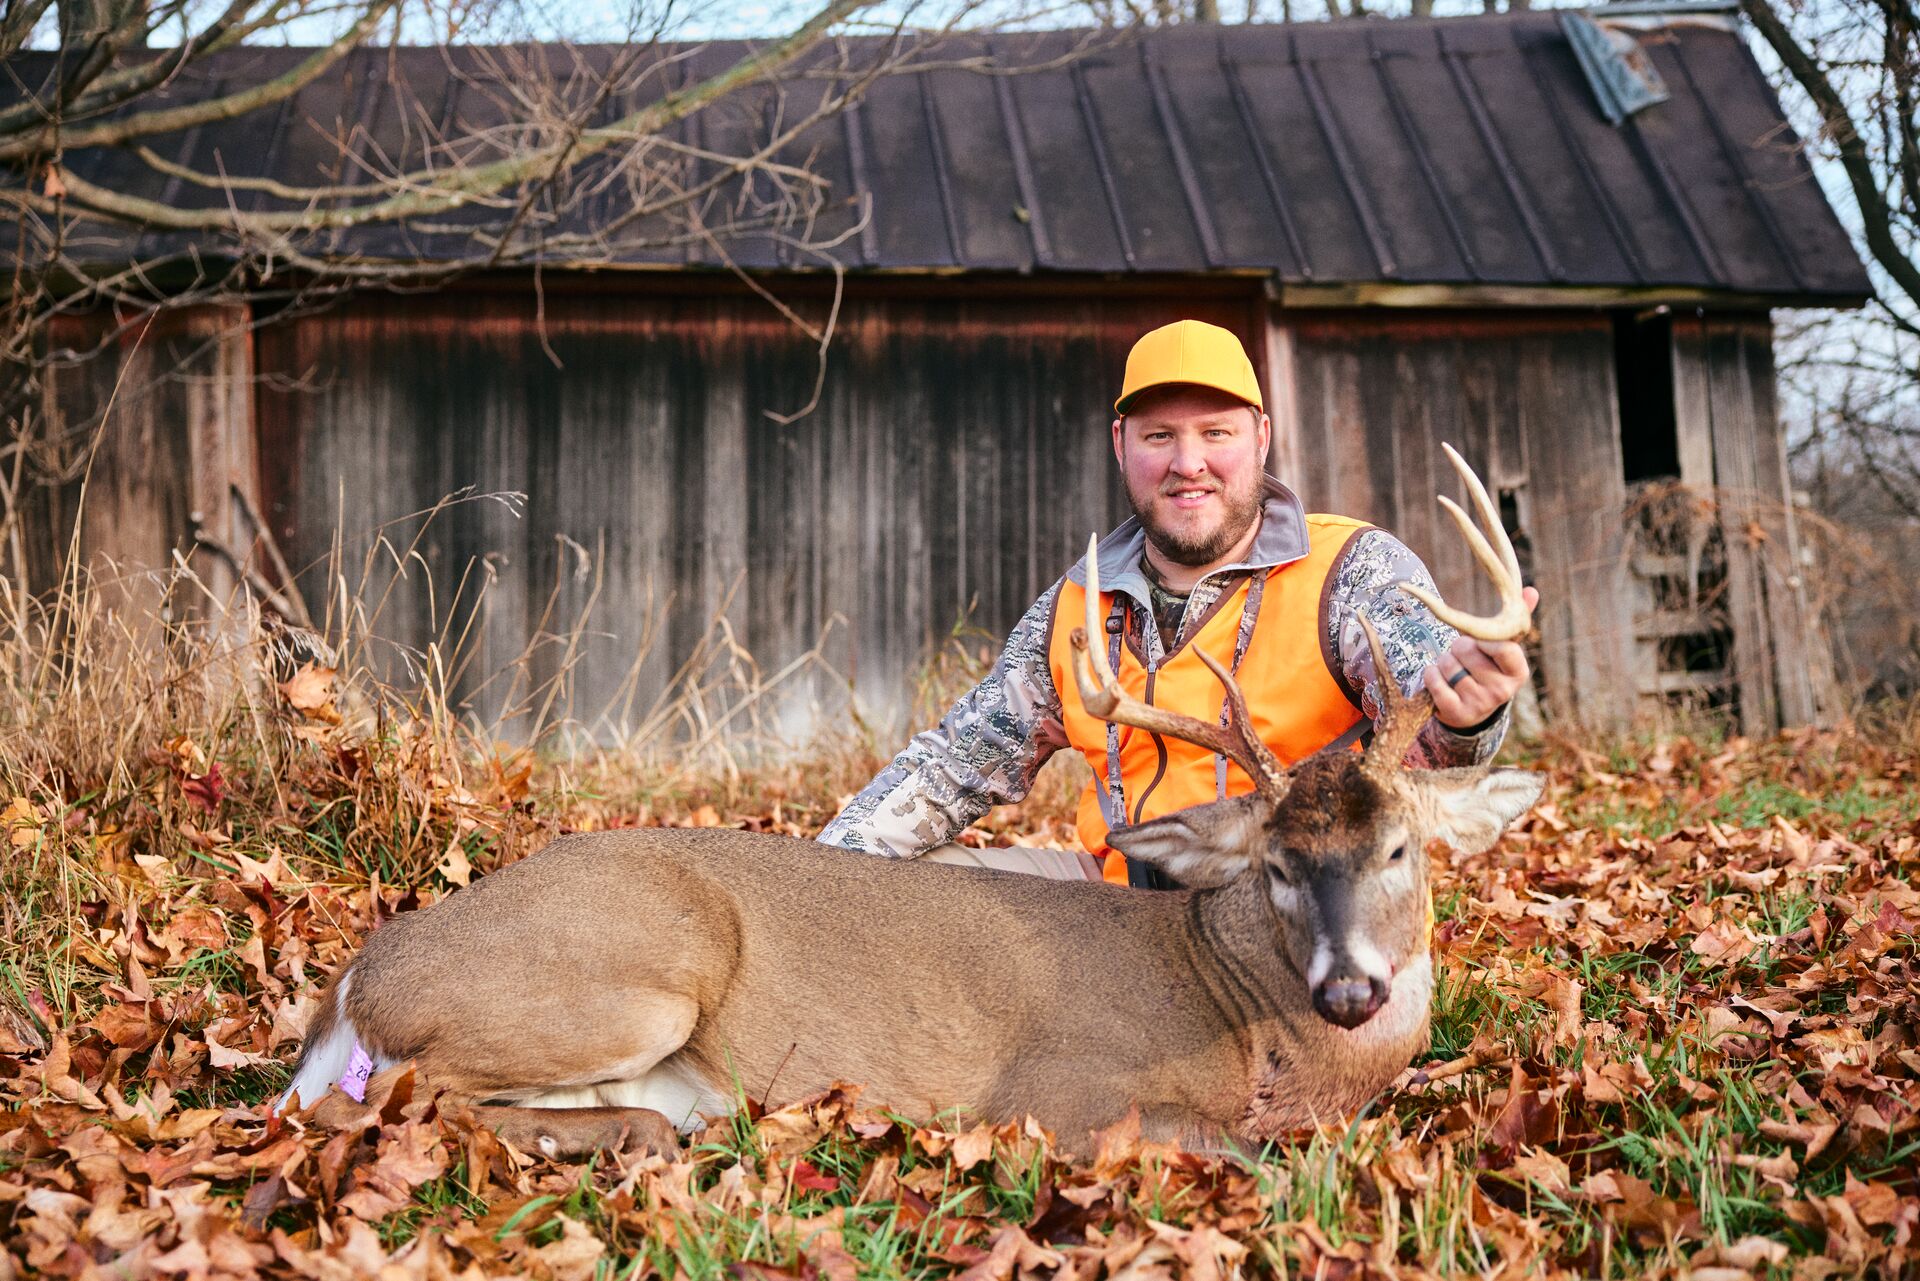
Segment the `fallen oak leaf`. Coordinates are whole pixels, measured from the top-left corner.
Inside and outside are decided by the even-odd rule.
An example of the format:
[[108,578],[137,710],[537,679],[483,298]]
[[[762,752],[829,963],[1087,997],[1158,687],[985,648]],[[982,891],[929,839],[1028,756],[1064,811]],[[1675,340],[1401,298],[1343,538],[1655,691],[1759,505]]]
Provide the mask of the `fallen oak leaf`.
[[839,1178],[824,1173],[805,1158],[796,1158],[791,1169],[789,1180],[792,1187],[805,1191],[830,1192],[838,1191],[841,1186]]
[[385,1128],[373,1164],[352,1170],[353,1189],[338,1200],[341,1206],[364,1220],[374,1221],[410,1203],[412,1188],[440,1176],[447,1169],[448,1157],[437,1130],[421,1122],[405,1121]]
[[[1783,1242],[1757,1235],[1749,1235],[1726,1245],[1710,1244],[1694,1255],[1691,1262],[1695,1269],[1705,1266],[1720,1265],[1749,1272],[1761,1271],[1784,1264],[1791,1254],[1789,1247]],[[1697,1278],[1700,1272],[1696,1271],[1692,1274]]]
[[209,1028],[203,1037],[207,1047],[209,1066],[219,1071],[229,1071],[236,1068],[256,1066],[274,1061],[270,1054],[236,1050],[222,1044],[215,1037],[214,1029]]
[[1036,1268],[1058,1269],[1065,1261],[1065,1256],[1053,1249],[1037,1244],[1019,1226],[1009,1225],[999,1229],[990,1239],[985,1256],[957,1276],[953,1281],[1007,1281],[1017,1274],[1024,1276]]
[[183,775],[180,785],[183,793],[206,813],[211,814],[215,813],[226,793],[226,785],[218,763],[214,762],[209,765],[205,773]]
[[1788,1122],[1768,1119],[1760,1121],[1756,1128],[1764,1136],[1785,1142],[1800,1144],[1806,1148],[1805,1161],[1812,1162],[1828,1145],[1841,1129],[1837,1123]]
[[987,1126],[978,1126],[954,1138],[951,1148],[951,1160],[955,1168],[961,1171],[967,1171],[989,1158],[993,1151],[995,1136],[993,1129]]
[[1540,1148],[1526,1148],[1512,1161],[1513,1168],[1536,1183],[1544,1190],[1560,1196],[1570,1190],[1572,1181],[1570,1169],[1566,1162],[1552,1153]]
[[1893,1224],[1900,1216],[1902,1199],[1894,1188],[1889,1185],[1875,1181],[1860,1182],[1852,1172],[1848,1171],[1842,1196],[1862,1223],[1869,1226],[1883,1226]]
[[289,705],[309,720],[330,725],[340,725],[343,719],[334,704],[335,683],[338,675],[336,669],[309,662],[301,667],[291,678],[277,686]]
[[606,1245],[581,1223],[565,1214],[560,1214],[553,1219],[563,1225],[561,1238],[527,1252],[525,1258],[557,1281],[586,1281],[594,1276],[606,1251]]

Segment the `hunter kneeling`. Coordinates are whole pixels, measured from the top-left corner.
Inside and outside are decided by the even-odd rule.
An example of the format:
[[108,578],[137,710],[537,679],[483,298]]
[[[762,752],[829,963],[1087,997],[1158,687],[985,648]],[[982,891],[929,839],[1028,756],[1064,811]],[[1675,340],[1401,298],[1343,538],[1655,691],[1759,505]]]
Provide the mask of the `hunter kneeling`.
[[[1154,707],[1224,724],[1223,691],[1205,664],[1208,656],[1232,672],[1247,696],[1255,736],[1285,765],[1368,739],[1380,714],[1383,668],[1397,691],[1425,689],[1434,713],[1407,751],[1406,764],[1429,769],[1481,765],[1493,759],[1507,730],[1509,701],[1530,677],[1524,650],[1515,640],[1463,637],[1428,606],[1434,580],[1418,557],[1387,531],[1347,517],[1307,513],[1290,489],[1264,471],[1272,435],[1255,372],[1237,336],[1216,326],[1186,319],[1145,334],[1130,353],[1110,433],[1134,516],[1098,543],[1097,637],[1124,690]],[[956,702],[937,728],[920,734],[820,833],[821,842],[888,857],[975,863],[1067,879],[1094,877],[1149,888],[1170,887],[1162,869],[1128,860],[1107,841],[1109,829],[1159,818],[1196,804],[1251,792],[1256,781],[1210,748],[1158,733],[1131,733],[1094,715],[1073,695],[1069,640],[1090,595],[1085,567],[1076,564],[1026,611],[986,680]],[[946,844],[992,807],[1022,800],[1044,762],[1063,745],[1081,752],[1096,774],[1079,807],[1077,828],[1089,858],[1042,850],[967,850]],[[1363,619],[1378,632],[1386,663],[1378,664],[1363,632]],[[1538,597],[1529,586],[1522,595],[1529,615]]]

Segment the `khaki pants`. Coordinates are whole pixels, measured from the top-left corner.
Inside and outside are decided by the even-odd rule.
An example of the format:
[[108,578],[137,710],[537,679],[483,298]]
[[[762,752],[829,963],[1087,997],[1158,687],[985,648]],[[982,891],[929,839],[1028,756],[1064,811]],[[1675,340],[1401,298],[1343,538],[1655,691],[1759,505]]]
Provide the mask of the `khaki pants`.
[[1099,861],[1083,851],[1020,847],[975,849],[950,843],[933,848],[921,856],[925,861],[1016,872],[1060,880],[1102,880],[1102,870]]

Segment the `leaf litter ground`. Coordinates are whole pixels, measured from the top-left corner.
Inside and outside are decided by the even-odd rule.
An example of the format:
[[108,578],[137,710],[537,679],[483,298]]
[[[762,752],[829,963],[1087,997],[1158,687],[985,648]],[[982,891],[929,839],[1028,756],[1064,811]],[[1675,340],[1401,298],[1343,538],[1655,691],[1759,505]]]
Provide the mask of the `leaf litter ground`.
[[[0,977],[0,1276],[437,1276],[855,1278],[1671,1276],[1709,1280],[1912,1274],[1920,1265],[1919,811],[1911,752],[1821,731],[1709,746],[1678,738],[1602,755],[1563,746],[1545,754],[1552,783],[1536,811],[1490,853],[1468,859],[1430,850],[1440,910],[1432,1049],[1360,1117],[1238,1159],[1156,1149],[1121,1124],[1091,1160],[1062,1162],[1037,1127],[893,1116],[864,1105],[856,1084],[767,1113],[752,1098],[677,1155],[555,1164],[512,1150],[409,1078],[358,1126],[333,1132],[268,1116],[320,984],[383,918],[418,906],[566,830],[638,822],[813,833],[833,808],[799,770],[765,786],[608,801],[578,783],[560,790],[523,754],[465,762],[431,731],[354,741],[311,681],[282,693],[306,718],[293,732],[296,767],[264,771],[182,739],[155,746],[136,785],[109,804],[79,782],[20,784],[4,811],[8,942]],[[1061,842],[1060,818],[1000,811],[982,839]]]

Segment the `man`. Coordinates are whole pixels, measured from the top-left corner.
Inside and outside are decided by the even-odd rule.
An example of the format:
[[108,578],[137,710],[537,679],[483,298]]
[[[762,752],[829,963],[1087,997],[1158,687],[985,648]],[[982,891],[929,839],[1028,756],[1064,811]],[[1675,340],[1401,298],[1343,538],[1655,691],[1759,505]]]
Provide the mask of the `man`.
[[[1110,433],[1134,516],[1098,544],[1100,582],[1110,598],[1104,643],[1124,687],[1137,698],[1202,718],[1222,716],[1223,690],[1195,653],[1202,649],[1237,675],[1262,740],[1288,765],[1332,743],[1360,741],[1377,707],[1377,678],[1357,615],[1364,612],[1379,633],[1394,679],[1406,690],[1425,684],[1436,711],[1409,754],[1410,763],[1431,767],[1471,765],[1491,758],[1505,734],[1508,702],[1529,676],[1521,646],[1461,638],[1395,584],[1434,585],[1421,560],[1390,534],[1344,517],[1306,514],[1288,488],[1263,473],[1272,431],[1251,361],[1231,331],[1185,319],[1146,334],[1131,349]],[[937,728],[918,735],[820,834],[821,842],[892,857],[915,857],[944,843],[995,805],[1019,801],[1054,750],[1069,745],[1085,754],[1097,775],[1079,805],[1078,832],[1111,881],[1152,886],[1159,882],[1106,846],[1107,830],[1253,789],[1243,772],[1195,745],[1100,722],[1083,709],[1072,679],[1067,638],[1084,615],[1084,566],[1075,565],[1019,621],[989,676],[956,703]]]

